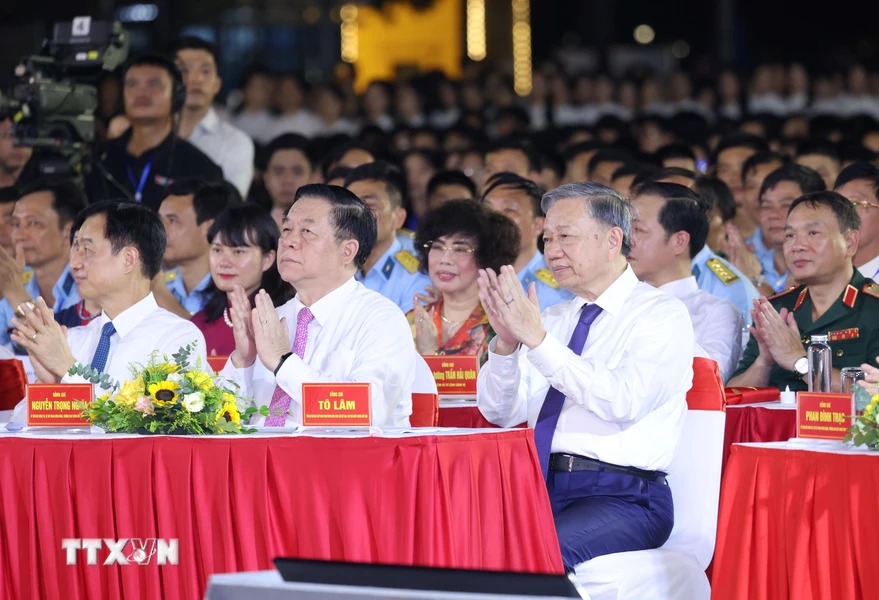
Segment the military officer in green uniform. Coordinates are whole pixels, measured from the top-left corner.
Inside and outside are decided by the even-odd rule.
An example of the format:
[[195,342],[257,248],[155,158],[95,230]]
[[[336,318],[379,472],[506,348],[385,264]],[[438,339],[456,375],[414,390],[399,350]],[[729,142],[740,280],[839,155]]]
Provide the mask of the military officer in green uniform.
[[752,336],[736,371],[726,385],[733,387],[760,387],[771,386],[798,391],[808,389],[804,378],[807,373],[806,348],[812,335],[827,335],[832,355],[834,389],[838,389],[840,368],[874,361],[879,352],[879,285],[861,275],[853,266],[852,259],[858,247],[860,220],[854,205],[836,192],[820,191],[802,196],[793,203],[788,213],[783,250],[786,263],[793,276],[801,285],[767,299],[762,298],[754,304]]

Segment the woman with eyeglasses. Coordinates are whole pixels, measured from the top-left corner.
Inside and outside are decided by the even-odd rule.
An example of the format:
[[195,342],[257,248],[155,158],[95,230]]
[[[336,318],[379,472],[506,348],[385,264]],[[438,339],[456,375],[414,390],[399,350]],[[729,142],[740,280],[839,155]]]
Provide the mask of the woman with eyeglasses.
[[441,205],[424,216],[416,233],[415,247],[419,255],[421,270],[427,273],[438,295],[438,299],[419,294],[415,295],[415,308],[407,314],[413,329],[417,351],[423,355],[449,355],[458,354],[477,355],[481,363],[487,355],[487,346],[493,334],[479,298],[477,281],[479,268],[491,268],[498,271],[501,265],[513,264],[517,256],[520,240],[518,229],[511,220],[474,202],[454,200]]
[[210,297],[203,310],[193,315],[192,322],[201,329],[206,338],[208,356],[229,356],[235,348],[231,318],[229,314],[227,295],[237,285],[241,285],[251,300],[259,289],[265,289],[276,307],[282,305],[294,295],[294,289],[280,278],[276,264],[276,254],[280,235],[278,227],[271,215],[263,208],[253,204],[247,204],[228,208],[218,215],[208,232],[208,239],[211,245],[209,258],[212,281],[208,289]]

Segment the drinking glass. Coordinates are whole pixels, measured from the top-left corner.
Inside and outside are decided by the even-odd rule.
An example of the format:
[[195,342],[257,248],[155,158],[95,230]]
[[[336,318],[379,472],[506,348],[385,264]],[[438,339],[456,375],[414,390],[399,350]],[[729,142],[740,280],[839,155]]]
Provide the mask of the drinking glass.
[[860,367],[844,367],[840,373],[840,391],[844,394],[853,394],[857,385],[857,381],[864,380],[865,378],[865,373]]
[[861,414],[869,403],[871,399],[871,394],[856,382],[865,379],[865,374],[863,370],[857,367],[844,367],[840,373],[840,389],[842,394],[851,394],[853,398],[853,408],[856,415]]

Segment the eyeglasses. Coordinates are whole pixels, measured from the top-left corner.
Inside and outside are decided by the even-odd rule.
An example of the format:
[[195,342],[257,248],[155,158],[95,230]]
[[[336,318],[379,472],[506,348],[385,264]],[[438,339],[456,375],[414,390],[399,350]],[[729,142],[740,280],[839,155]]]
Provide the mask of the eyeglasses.
[[475,253],[476,249],[465,243],[457,242],[447,246],[435,241],[431,241],[424,244],[424,249],[429,253],[436,255],[445,254],[443,253],[450,252],[456,258],[464,258]]
[[879,205],[872,203],[868,201],[864,200],[859,201],[851,200],[851,204],[856,208],[871,209],[871,208],[875,209],[879,209]]

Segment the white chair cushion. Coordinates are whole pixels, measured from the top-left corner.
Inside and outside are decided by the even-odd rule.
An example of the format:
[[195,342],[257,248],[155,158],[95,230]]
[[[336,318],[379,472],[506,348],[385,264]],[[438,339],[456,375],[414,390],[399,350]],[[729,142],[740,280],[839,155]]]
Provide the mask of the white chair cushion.
[[704,571],[693,557],[674,550],[661,549],[618,553],[597,557],[578,566],[575,572],[578,583],[584,587],[592,600],[649,600],[654,599],[691,600],[710,600],[710,586]]

